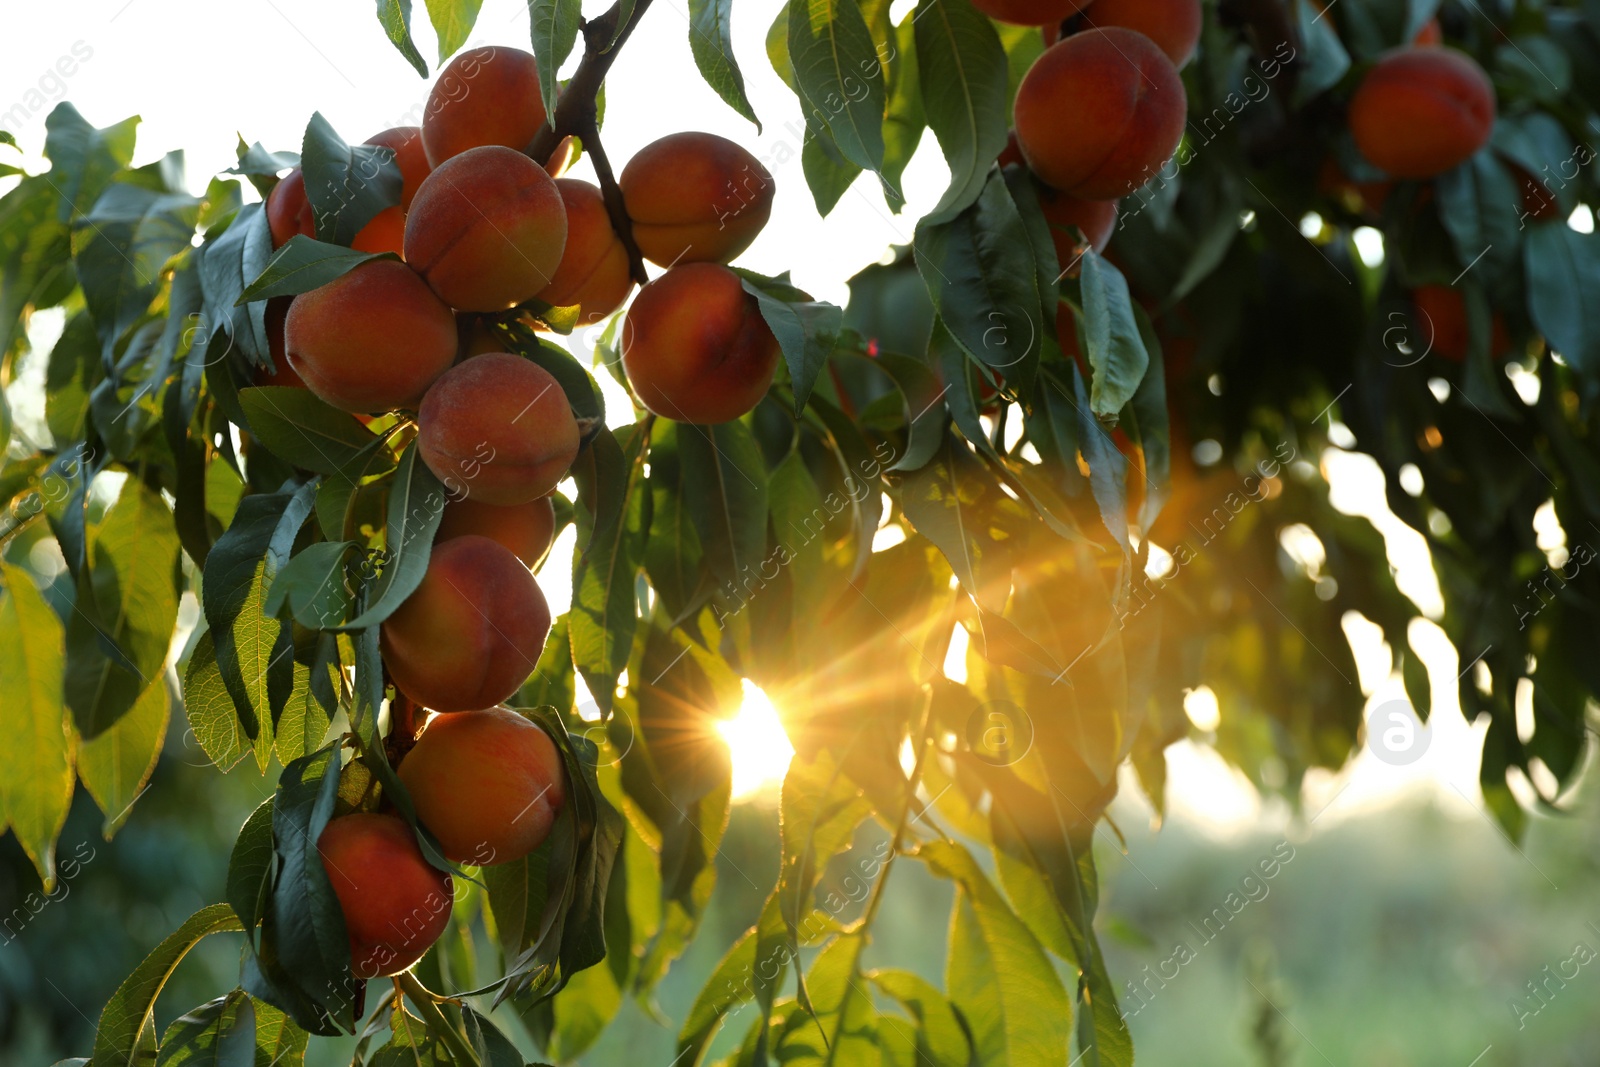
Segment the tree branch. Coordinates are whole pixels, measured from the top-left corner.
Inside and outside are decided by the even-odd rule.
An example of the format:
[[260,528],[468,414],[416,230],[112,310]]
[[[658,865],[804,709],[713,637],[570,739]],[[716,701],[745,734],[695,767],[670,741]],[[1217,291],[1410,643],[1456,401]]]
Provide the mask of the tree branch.
[[623,0],[619,0],[608,11],[582,25],[585,50],[578,67],[558,99],[546,125],[525,151],[543,166],[567,135],[578,137],[584,152],[591,155],[611,222],[628,254],[632,276],[641,286],[648,280],[642,256],[633,235],[622,195],[600,140],[598,125],[598,100],[607,72],[649,6],[652,0],[635,0],[624,21]]

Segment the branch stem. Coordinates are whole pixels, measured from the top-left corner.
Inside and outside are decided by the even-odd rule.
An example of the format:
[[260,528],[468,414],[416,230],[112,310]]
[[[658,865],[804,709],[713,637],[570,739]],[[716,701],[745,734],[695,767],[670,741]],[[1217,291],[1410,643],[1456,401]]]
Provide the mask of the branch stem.
[[430,1031],[438,1035],[449,1048],[455,1061],[467,1067],[481,1067],[481,1060],[443,1013],[438,1006],[439,997],[426,988],[409,970],[396,976],[394,980],[421,1014]]

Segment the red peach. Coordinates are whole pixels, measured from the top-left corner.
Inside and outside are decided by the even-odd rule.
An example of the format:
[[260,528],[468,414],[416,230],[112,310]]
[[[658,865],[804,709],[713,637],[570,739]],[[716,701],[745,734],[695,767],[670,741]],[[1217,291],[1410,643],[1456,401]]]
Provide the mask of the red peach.
[[411,828],[399,817],[381,814],[353,813],[329,820],[316,842],[319,855],[343,914],[349,940],[352,972],[359,979],[399,974],[417,962],[448,926],[453,901],[451,876],[427,864]]
[[462,51],[441,72],[428,100],[421,130],[427,159],[433,167],[474,147],[499,146],[520,152],[527,147],[547,122],[535,56],[525,51],[505,46],[488,46]]

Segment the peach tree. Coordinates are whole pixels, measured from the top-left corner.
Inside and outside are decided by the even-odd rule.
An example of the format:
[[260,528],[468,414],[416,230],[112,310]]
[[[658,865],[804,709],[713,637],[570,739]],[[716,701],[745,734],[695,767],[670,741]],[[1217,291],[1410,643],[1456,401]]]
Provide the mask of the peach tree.
[[[1123,767],[1162,811],[1166,746],[1191,734],[1184,694],[1209,685],[1224,712],[1211,742],[1262,789],[1295,797],[1308,770],[1341,767],[1370,734],[1345,619],[1374,622],[1419,716],[1433,699],[1407,629],[1424,611],[1399,589],[1373,526],[1334,507],[1321,455],[1361,449],[1385,472],[1389,507],[1429,545],[1467,718],[1485,720],[1482,796],[1509,836],[1563,799],[1586,753],[1585,703],[1600,691],[1589,531],[1600,530],[1600,457],[1591,436],[1600,381],[1600,246],[1591,213],[1600,21],[1587,5],[1374,0],[921,0],[896,21],[884,0],[790,2],[771,25],[766,52],[805,116],[799,170],[824,216],[853,188],[902,211],[901,176],[918,147],[943,154],[951,182],[904,248],[854,274],[846,308],[731,263],[764,225],[783,165],[709,134],[672,133],[616,168],[602,143],[602,89],[651,0],[583,14],[574,0],[530,0],[531,48],[463,48],[479,5],[429,2],[443,63],[421,123],[352,143],[316,114],[296,152],[240,142],[237,165],[193,196],[179,154],[133,168],[136,118],[98,129],[65,103],[48,118],[43,172],[0,159],[0,379],[31,355],[30,317],[57,308],[66,324],[47,354],[42,429],[24,434],[1,404],[0,813],[50,887],[67,806],[80,781],[116,831],[135,811],[168,732],[187,728],[218,770],[277,775],[275,793],[241,826],[218,897],[156,946],[101,1010],[91,1063],[299,1063],[311,1035],[358,1034],[356,1061],[519,1065],[523,1058],[489,1013],[509,1004],[548,1059],[580,1056],[626,996],[648,997],[698,935],[730,806],[730,764],[716,731],[750,679],[778,698],[796,754],[782,786],[777,880],[682,1022],[676,1063],[702,1063],[721,1029],[728,1063],[1131,1064],[1132,1040],[1098,941],[1094,848]],[[945,985],[862,961],[892,873],[909,862],[955,884]],[[157,1032],[154,999],[193,944],[242,933],[240,984]],[[690,38],[700,75],[759,130],[730,41],[730,0],[690,0]],[[407,0],[379,0],[381,30],[424,78]],[[538,576],[570,570],[571,606],[552,620]],[[608,413],[598,374],[629,390],[632,411]],[[965,671],[945,670],[955,633],[966,634]],[[558,176],[587,156],[598,184]],[[197,625],[178,627],[184,593],[201,607]],[[549,555],[571,525],[572,557]]]

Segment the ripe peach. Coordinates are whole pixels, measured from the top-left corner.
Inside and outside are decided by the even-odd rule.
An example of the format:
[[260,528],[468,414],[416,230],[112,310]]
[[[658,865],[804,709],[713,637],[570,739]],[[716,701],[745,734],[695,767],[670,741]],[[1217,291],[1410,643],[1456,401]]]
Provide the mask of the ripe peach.
[[285,322],[292,297],[276,297],[268,300],[265,315],[272,368],[256,367],[253,376],[253,383],[258,386],[274,386],[307,388],[305,383],[288,362],[285,350]]
[[559,190],[544,169],[517,151],[499,146],[472,148],[438,165],[420,187],[406,218],[404,256],[444,301],[457,309],[483,312],[502,311],[535,296],[548,285],[561,260],[567,236],[567,219]]
[[448,926],[452,903],[451,876],[427,864],[412,830],[405,821],[390,814],[353,813],[329,820],[316,842],[321,861],[343,912],[349,940],[352,971],[359,980],[401,973],[418,961]]
[[[1471,344],[1465,301],[1459,290],[1443,285],[1421,285],[1411,292],[1418,334],[1413,346],[1454,362],[1463,362],[1467,357]],[[1496,312],[1491,319],[1490,356],[1501,357],[1510,349],[1511,343],[1501,316]]]
[[1065,270],[1083,256],[1084,248],[1072,227],[1079,229],[1095,252],[1103,251],[1110,240],[1116,226],[1118,205],[1114,200],[1084,200],[1044,187],[1039,189],[1041,210],[1051,230],[1051,236],[1056,249],[1060,268]]
[[1035,25],[1058,24],[1088,6],[1092,0],[976,0],[974,6],[990,17],[1001,21],[1019,25]]
[[705,132],[679,132],[656,140],[632,156],[618,179],[638,245],[645,258],[665,267],[680,262],[729,262],[747,248],[769,219],[775,188],[771,174],[752,154],[730,140]]
[[531,572],[508,548],[486,537],[466,534],[434,545],[422,583],[381,625],[380,640],[384,662],[397,688],[413,701],[438,711],[465,711],[493,706],[511,697],[534,670],[550,627],[549,607]]
[[433,167],[476,146],[499,146],[519,151],[526,148],[546,123],[546,109],[542,99],[537,62],[532,54],[513,47],[489,46],[462,51],[442,70],[429,96],[422,125],[422,136],[427,159]]
[[403,242],[405,223],[405,214],[397,205],[383,210],[358,232],[350,246],[353,250],[371,253],[391,252],[403,256]]
[[642,288],[625,317],[621,340],[623,368],[636,394],[648,409],[662,417],[690,423],[709,424],[731,421],[752,410],[766,393],[776,369],[780,351],[774,335],[762,317],[756,299],[744,291],[739,275],[716,263],[682,263]]
[[1149,38],[1133,30],[1117,27],[1078,33],[1047,49],[1023,78],[1013,108],[1018,142],[1030,169],[1047,184],[1078,197],[1093,200],[1111,200],[1143,186],[1177,148],[1186,125],[1186,89],[1171,61]]
[[1015,164],[1026,167],[1016,135],[1015,128],[1010,128],[1008,132],[1006,145],[996,159],[996,165],[1002,169],[1008,165]]
[[483,866],[515,861],[529,854],[545,841],[564,803],[566,787],[563,761],[553,741],[538,725],[507,707],[434,715],[398,770],[414,804],[419,820],[435,835],[445,856],[455,862]]
[[391,260],[366,262],[324,286],[296,297],[288,309],[284,336],[289,364],[315,394],[341,410],[364,413],[415,407],[431,383],[449,368],[455,357],[457,342],[455,317],[408,266]]
[[367,139],[365,144],[386,147],[394,150],[396,163],[402,176],[400,208],[407,212],[418,188],[432,170],[424,149],[421,128],[414,126],[401,126],[383,131]]
[[580,321],[587,323],[599,320],[619,308],[633,287],[627,251],[612,227],[601,190],[582,180],[562,178],[555,181],[565,208],[568,228],[565,248],[559,265],[549,283],[537,298],[555,307],[581,306]]
[[435,544],[461,536],[478,535],[490,538],[509,549],[530,569],[536,566],[548,551],[554,538],[555,516],[553,504],[547,496],[521,505],[499,506],[465,498],[451,501],[445,506],[441,523],[435,535]]
[[455,495],[494,505],[524,504],[549,494],[571,466],[579,445],[579,431],[564,391],[554,377],[535,363],[516,355],[499,352],[472,356],[443,374],[425,396],[419,414],[418,448],[424,461]]
[[1483,69],[1465,54],[1443,47],[1399,48],[1379,60],[1365,76],[1350,102],[1348,124],[1357,146],[1366,159],[1395,178],[1431,178],[1464,162],[1487,142],[1495,121],[1496,105],[1493,87]]
[[1095,0],[1085,13],[1085,21],[1092,28],[1121,27],[1137,31],[1152,39],[1180,70],[1192,59],[1198,43],[1202,25],[1202,12],[1199,0]]
[[1422,27],[1412,41],[1412,45],[1418,47],[1435,46],[1443,44],[1442,28],[1437,18],[1431,18]]

